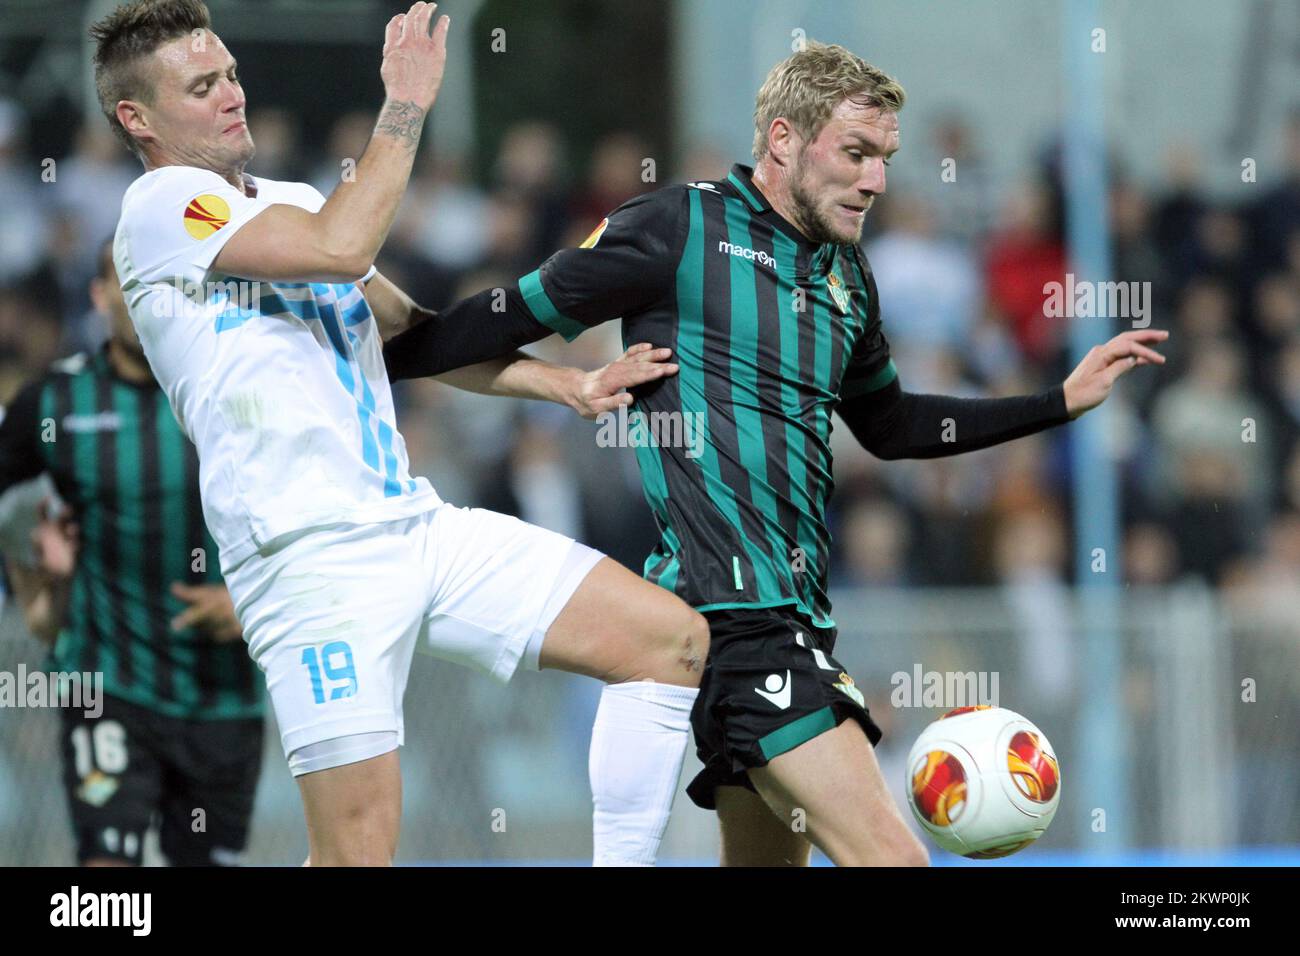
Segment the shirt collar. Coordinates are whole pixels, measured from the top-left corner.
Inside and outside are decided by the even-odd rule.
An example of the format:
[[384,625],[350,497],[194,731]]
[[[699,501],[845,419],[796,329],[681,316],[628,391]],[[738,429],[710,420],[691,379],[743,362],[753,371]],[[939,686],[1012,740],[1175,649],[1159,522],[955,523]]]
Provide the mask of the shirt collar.
[[768,219],[778,228],[810,253],[816,254],[833,247],[833,244],[820,244],[812,241],[774,209],[761,190],[753,181],[753,168],[739,163],[732,166],[726,180],[736,191],[754,214]]

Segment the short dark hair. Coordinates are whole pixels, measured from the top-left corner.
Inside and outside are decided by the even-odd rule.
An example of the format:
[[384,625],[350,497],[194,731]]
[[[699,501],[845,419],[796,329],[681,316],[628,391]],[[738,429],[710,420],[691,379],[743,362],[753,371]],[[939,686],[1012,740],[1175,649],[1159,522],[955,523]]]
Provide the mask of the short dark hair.
[[94,61],[96,90],[100,105],[115,135],[137,156],[141,155],[140,147],[116,117],[116,104],[123,99],[150,103],[154,92],[143,65],[144,59],[162,45],[174,39],[211,28],[210,14],[202,0],[133,0],[120,6],[90,28],[90,37],[97,43]]

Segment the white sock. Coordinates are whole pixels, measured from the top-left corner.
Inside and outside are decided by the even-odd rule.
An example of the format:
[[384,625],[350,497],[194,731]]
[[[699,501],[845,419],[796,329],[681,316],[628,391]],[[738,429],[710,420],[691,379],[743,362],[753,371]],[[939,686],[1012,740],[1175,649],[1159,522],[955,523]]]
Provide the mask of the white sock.
[[646,681],[605,685],[593,727],[589,759],[589,772],[593,797],[594,866],[653,866],[669,818],[689,738],[689,717],[698,689]]

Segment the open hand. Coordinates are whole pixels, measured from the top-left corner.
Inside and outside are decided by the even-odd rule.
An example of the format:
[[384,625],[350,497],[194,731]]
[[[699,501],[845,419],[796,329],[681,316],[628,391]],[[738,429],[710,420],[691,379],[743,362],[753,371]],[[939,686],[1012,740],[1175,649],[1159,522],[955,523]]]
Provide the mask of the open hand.
[[225,643],[242,639],[242,627],[236,615],[228,590],[224,585],[215,584],[188,585],[175,581],[171,586],[171,593],[189,605],[183,612],[172,619],[171,626],[173,633],[191,627],[202,630],[216,642]]
[[1164,364],[1167,358],[1145,344],[1163,342],[1169,335],[1168,330],[1144,329],[1121,333],[1102,345],[1093,347],[1066,380],[1064,386],[1066,405],[1072,419],[1102,403],[1108,396],[1116,380],[1130,370],[1141,365]]
[[441,16],[430,33],[429,23],[438,4],[417,2],[406,13],[395,16],[387,24],[382,56],[381,75],[388,101],[410,104],[425,112],[431,108],[438,94],[445,70],[447,33],[449,28],[449,17]]
[[65,580],[71,578],[75,569],[80,542],[78,525],[66,514],[56,517],[51,516],[51,501],[47,497],[38,506],[38,522],[31,532],[31,539],[36,565],[40,572],[51,578]]
[[601,413],[614,411],[621,406],[632,405],[635,396],[623,390],[678,373],[678,365],[668,361],[672,353],[670,348],[656,348],[648,342],[630,346],[620,358],[609,364],[581,376],[577,393],[571,404],[585,419],[594,419]]

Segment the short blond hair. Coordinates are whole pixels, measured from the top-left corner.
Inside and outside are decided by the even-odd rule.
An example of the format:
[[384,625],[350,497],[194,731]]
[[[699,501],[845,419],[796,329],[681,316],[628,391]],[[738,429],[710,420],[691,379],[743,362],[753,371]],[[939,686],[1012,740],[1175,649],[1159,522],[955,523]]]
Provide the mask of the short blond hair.
[[767,133],[774,119],[784,117],[807,142],[814,139],[825,125],[836,106],[847,97],[862,98],[866,104],[894,112],[902,110],[906,92],[896,80],[840,45],[809,42],[806,47],[773,66],[757,94],[754,113],[755,133],[753,152],[756,161],[767,153]]

